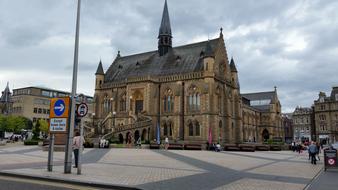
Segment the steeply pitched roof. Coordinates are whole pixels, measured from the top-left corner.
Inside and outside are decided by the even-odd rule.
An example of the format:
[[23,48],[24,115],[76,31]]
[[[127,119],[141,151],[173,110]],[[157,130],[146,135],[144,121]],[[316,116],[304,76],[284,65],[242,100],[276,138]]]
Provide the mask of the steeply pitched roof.
[[[105,82],[114,81],[120,81],[124,80],[129,77],[137,77],[150,75],[153,76],[176,74],[187,73],[192,72],[199,71],[203,70],[203,63],[201,55],[200,55],[202,51],[206,51],[205,49],[207,41],[191,44],[172,48],[168,53],[163,56],[159,56],[158,51],[154,51],[133,55],[116,58],[107,71],[105,75]],[[214,53],[219,41],[219,38],[215,38],[217,39],[210,40],[210,47]]]
[[104,73],[102,65],[102,61],[100,60],[97,70],[95,74],[96,76],[98,74],[103,75]]
[[167,5],[167,1],[165,1],[165,3],[163,11],[161,23],[159,31],[159,36],[162,35],[167,35],[172,36],[170,22],[168,9]]
[[237,67],[236,69],[235,63],[233,59],[234,58],[231,58],[230,65],[230,70],[233,72],[237,72]]
[[7,81],[7,86],[6,87],[2,93],[0,100],[0,102],[10,102],[10,98],[11,94],[9,87],[9,83]]

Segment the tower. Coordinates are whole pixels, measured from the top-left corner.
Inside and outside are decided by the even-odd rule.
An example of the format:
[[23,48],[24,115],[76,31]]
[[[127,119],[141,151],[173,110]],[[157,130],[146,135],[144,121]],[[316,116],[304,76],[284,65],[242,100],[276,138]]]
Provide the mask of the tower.
[[159,31],[158,40],[158,51],[160,56],[162,56],[166,54],[172,47],[172,36],[170,22],[168,10],[167,5],[167,1],[165,0],[164,8],[162,16],[162,19]]

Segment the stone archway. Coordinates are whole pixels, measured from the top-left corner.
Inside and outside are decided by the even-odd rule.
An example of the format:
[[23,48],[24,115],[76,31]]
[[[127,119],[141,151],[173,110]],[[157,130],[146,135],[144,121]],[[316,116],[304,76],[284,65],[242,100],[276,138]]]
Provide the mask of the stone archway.
[[126,143],[126,144],[130,144],[131,142],[131,135],[132,137],[131,132],[127,132],[126,135],[125,139]]
[[140,135],[139,129],[138,131],[137,129],[134,133],[134,140],[135,142],[139,139]]
[[123,135],[120,133],[118,136],[120,144],[121,143],[125,142],[124,141]]
[[263,141],[265,141],[269,139],[270,137],[269,131],[266,129],[264,129],[262,133],[262,137]]

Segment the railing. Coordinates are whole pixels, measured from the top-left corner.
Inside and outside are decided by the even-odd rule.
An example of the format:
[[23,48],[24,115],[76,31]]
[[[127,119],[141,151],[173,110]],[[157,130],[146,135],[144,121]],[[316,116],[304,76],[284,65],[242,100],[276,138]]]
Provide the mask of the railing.
[[116,127],[113,128],[113,131],[108,133],[101,137],[104,139],[108,139],[106,138],[109,137],[114,134],[117,133],[125,131],[130,130],[146,127],[151,125],[152,124],[152,120],[150,118],[149,120],[143,121],[136,121],[136,122],[132,124],[124,125]]

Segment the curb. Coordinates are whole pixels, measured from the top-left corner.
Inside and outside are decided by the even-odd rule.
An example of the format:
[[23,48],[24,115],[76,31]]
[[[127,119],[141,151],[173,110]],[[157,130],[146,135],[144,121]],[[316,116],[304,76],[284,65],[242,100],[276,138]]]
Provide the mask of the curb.
[[308,190],[317,179],[318,181],[318,177],[323,173],[324,169],[324,167],[321,169],[320,170],[310,181],[303,189],[304,190]]
[[69,180],[61,178],[53,178],[46,176],[42,176],[28,175],[15,173],[7,172],[0,171],[0,176],[14,177],[18,177],[28,179],[36,180],[40,180],[48,182],[63,183],[75,185],[85,186],[101,188],[109,189],[124,190],[143,190],[140,188],[130,186],[118,185],[102,183],[84,182],[85,181],[75,180]]

